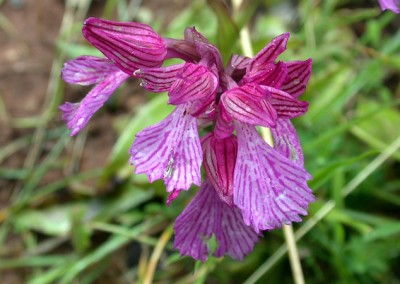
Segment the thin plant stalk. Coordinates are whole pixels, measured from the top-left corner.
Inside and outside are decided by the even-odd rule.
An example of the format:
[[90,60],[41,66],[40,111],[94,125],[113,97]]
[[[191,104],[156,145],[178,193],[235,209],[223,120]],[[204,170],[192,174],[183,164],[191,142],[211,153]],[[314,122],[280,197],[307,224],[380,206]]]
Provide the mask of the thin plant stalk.
[[155,271],[157,266],[157,264],[165,247],[172,236],[173,232],[173,228],[172,225],[168,227],[164,230],[164,231],[160,237],[158,242],[154,249],[154,250],[150,258],[149,263],[147,266],[147,272],[144,279],[143,284],[151,284],[153,280]]

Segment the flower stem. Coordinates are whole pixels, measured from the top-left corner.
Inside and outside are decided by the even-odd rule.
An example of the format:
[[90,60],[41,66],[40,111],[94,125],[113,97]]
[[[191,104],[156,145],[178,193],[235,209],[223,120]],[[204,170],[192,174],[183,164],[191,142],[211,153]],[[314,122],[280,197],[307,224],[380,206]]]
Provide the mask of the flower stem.
[[292,271],[295,284],[303,284],[305,283],[300,260],[297,247],[292,225],[283,225],[283,230],[285,238],[286,244],[287,244],[290,263]]
[[158,262],[164,249],[171,237],[173,232],[173,228],[172,225],[168,227],[167,227],[161,235],[157,244],[155,247],[150,259],[149,263],[147,267],[147,272],[144,279],[143,284],[151,284],[153,280],[154,274],[155,273]]

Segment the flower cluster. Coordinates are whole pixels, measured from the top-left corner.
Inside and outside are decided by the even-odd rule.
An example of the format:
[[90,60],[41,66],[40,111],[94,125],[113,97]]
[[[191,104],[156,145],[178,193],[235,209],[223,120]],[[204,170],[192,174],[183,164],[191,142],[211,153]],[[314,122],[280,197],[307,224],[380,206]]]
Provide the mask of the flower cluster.
[[390,10],[395,13],[400,13],[400,0],[379,0],[380,5],[382,10]]
[[[108,99],[116,88],[129,77],[140,78],[142,87],[152,92],[168,92],[169,103],[176,106],[175,110],[164,120],[139,132],[129,152],[131,164],[135,166],[135,173],[145,173],[151,182],[160,179],[164,181],[169,196],[167,201],[168,205],[184,190],[188,190],[193,184],[201,187],[199,192],[177,219],[175,225],[175,246],[181,253],[203,261],[211,254],[208,241],[214,235],[218,245],[213,254],[218,257],[227,254],[236,259],[240,259],[252,250],[262,231],[278,228],[285,224],[301,221],[300,215],[306,215],[308,206],[315,198],[306,183],[310,176],[304,168],[302,151],[296,131],[290,120],[307,112],[308,103],[297,99],[305,91],[311,72],[311,60],[282,62],[276,59],[285,50],[289,37],[288,33],[276,37],[253,58],[233,54],[225,67],[218,49],[193,27],[185,30],[184,39],[163,38],[146,25],[138,23],[125,23],[89,18],[84,23],[83,34],[87,40],[102,52],[106,58],[86,56],[76,58],[65,63],[62,73],[63,80],[72,83],[95,86],[80,103],[66,103],[60,107],[68,127],[74,136],[85,126],[90,118]],[[267,144],[259,135],[256,126],[271,128],[274,143],[274,147]],[[164,61],[171,58],[180,58],[184,63],[163,67]],[[202,182],[201,164],[206,172]]]

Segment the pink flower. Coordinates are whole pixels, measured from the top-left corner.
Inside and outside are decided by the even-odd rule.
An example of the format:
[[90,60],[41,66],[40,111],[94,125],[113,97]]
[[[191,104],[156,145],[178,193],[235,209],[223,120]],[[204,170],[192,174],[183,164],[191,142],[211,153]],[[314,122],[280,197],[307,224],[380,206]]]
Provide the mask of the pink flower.
[[[162,121],[139,132],[129,152],[136,173],[145,173],[151,182],[160,179],[164,181],[168,194],[167,205],[176,199],[182,190],[188,190],[193,184],[201,187],[197,195],[176,220],[174,245],[182,254],[205,261],[211,253],[209,240],[214,236],[218,244],[214,256],[219,257],[227,254],[236,259],[241,259],[253,249],[261,231],[278,228],[285,224],[302,221],[300,215],[306,215],[309,204],[315,199],[306,181],[311,177],[304,168],[304,159],[297,133],[289,119],[305,114],[309,103],[298,99],[305,91],[311,72],[311,60],[286,62],[278,61],[279,55],[285,51],[289,37],[288,33],[275,38],[252,59],[235,54],[224,68],[219,50],[194,28],[186,28],[183,39],[162,38],[149,27],[138,23],[121,23],[91,18],[85,22],[83,30],[85,37],[109,59],[83,57],[67,62],[63,70],[63,77],[68,83],[97,84],[80,104],[67,103],[62,106],[63,118],[74,135],[85,126],[88,121],[120,84],[130,76],[141,79],[141,87],[153,92],[168,92],[169,104],[175,105],[175,110]],[[256,130],[257,125],[271,128],[275,146],[271,147],[264,141]],[[163,62],[170,58],[181,58],[184,63],[162,67]],[[204,166],[206,178],[202,183],[201,165]]]

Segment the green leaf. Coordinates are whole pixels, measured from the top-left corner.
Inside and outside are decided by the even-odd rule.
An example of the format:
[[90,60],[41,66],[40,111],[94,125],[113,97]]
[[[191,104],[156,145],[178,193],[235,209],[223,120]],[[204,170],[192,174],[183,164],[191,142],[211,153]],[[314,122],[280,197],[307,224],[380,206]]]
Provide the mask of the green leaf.
[[[361,140],[372,147],[381,150],[385,149],[389,145],[399,136],[400,114],[395,109],[384,108],[379,104],[371,100],[362,100],[358,103],[357,110],[357,114],[360,116],[370,113],[375,110],[377,113],[369,119],[364,120],[352,127],[352,133]],[[395,153],[393,156],[400,161],[400,153]]]
[[72,222],[71,221],[71,215],[74,210],[84,210],[84,203],[74,203],[76,204],[58,205],[47,209],[35,210],[25,210],[13,217],[15,228],[20,232],[28,230],[34,230],[41,233],[54,236],[63,236],[68,235],[71,229]]

